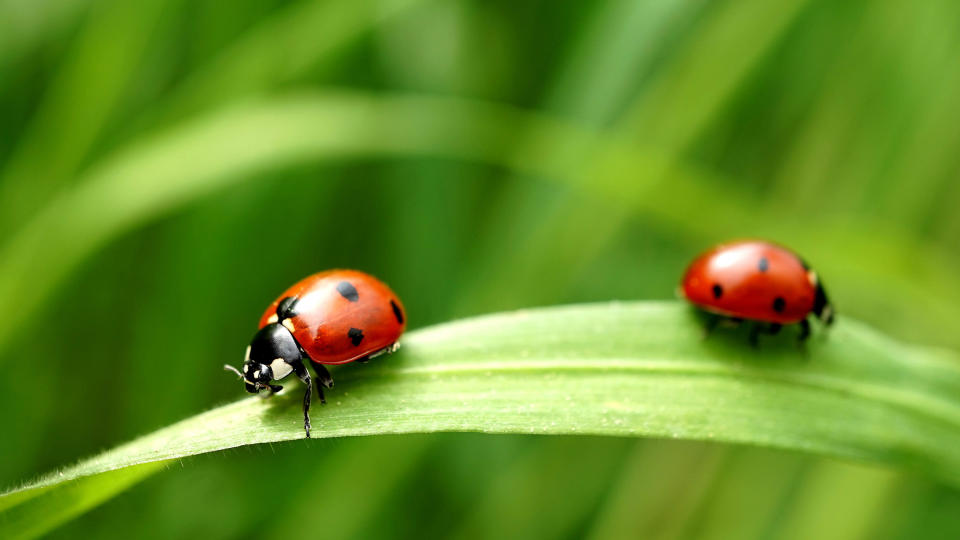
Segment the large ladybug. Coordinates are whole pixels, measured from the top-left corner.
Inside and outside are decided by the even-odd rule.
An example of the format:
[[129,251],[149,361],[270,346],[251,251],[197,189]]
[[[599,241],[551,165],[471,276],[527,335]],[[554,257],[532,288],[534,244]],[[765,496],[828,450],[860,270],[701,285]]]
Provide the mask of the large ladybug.
[[786,324],[799,323],[801,328],[799,338],[802,343],[811,335],[808,317],[811,313],[827,325],[833,324],[834,312],[817,274],[797,255],[784,247],[761,241],[741,241],[717,246],[697,257],[689,266],[682,280],[681,289],[683,296],[697,307],[708,314],[707,333],[719,323],[724,321],[736,324],[748,320],[756,322],[750,331],[750,342],[755,345],[760,331],[775,335]]
[[326,402],[321,387],[332,388],[333,380],[325,365],[343,364],[354,361],[364,362],[376,357],[396,351],[406,323],[403,306],[389,287],[370,275],[354,270],[331,270],[309,276],[289,288],[269,306],[260,319],[259,328],[246,351],[242,372],[229,365],[223,367],[242,376],[247,391],[254,394],[268,388],[271,395],[282,390],[282,386],[270,383],[293,373],[307,386],[303,401],[304,429],[309,439],[311,426],[309,412],[313,383],[304,363],[309,359],[319,381],[316,389],[322,404]]

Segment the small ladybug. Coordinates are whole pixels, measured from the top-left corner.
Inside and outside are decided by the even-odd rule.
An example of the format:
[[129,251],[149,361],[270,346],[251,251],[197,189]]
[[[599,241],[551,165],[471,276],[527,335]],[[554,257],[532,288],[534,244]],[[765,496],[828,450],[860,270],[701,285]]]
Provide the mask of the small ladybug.
[[265,388],[270,390],[269,396],[283,388],[270,382],[283,379],[293,372],[306,386],[303,404],[305,433],[309,439],[311,426],[309,412],[313,383],[303,360],[310,360],[319,382],[317,390],[321,403],[326,403],[321,386],[332,389],[333,380],[325,365],[337,365],[355,361],[364,362],[399,349],[398,340],[405,328],[405,316],[403,306],[390,288],[372,276],[356,270],[331,270],[312,275],[293,285],[271,304],[261,317],[258,330],[247,348],[242,372],[229,365],[223,367],[238,374],[244,381],[247,392],[258,393]]
[[750,343],[756,345],[760,331],[775,335],[786,324],[799,323],[801,328],[799,339],[804,342],[810,335],[810,327],[807,317],[811,312],[827,326],[833,323],[834,311],[816,273],[798,256],[786,248],[762,241],[741,241],[717,246],[697,257],[686,270],[681,286],[682,295],[697,307],[709,314],[707,333],[722,321],[738,324],[746,320],[756,321],[750,332]]

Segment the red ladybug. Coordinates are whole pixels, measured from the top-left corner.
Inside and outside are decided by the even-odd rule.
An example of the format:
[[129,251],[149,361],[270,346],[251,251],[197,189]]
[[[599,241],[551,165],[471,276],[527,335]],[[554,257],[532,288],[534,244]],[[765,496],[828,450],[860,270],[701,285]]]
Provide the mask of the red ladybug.
[[309,276],[288,289],[270,305],[260,319],[259,328],[247,349],[242,373],[230,365],[224,367],[243,377],[247,392],[256,393],[268,388],[271,395],[281,390],[282,386],[271,384],[272,380],[280,380],[293,373],[307,386],[303,402],[305,436],[310,437],[309,409],[313,383],[304,361],[310,360],[320,384],[316,387],[322,404],[326,402],[321,387],[332,388],[333,381],[324,364],[335,365],[356,361],[365,362],[373,358],[396,351],[406,323],[403,306],[390,288],[372,276],[355,270],[331,270]]
[[833,324],[834,312],[817,274],[798,256],[786,248],[762,241],[742,241],[717,246],[697,257],[689,266],[682,280],[682,294],[688,300],[711,316],[708,322],[708,333],[718,323],[725,320],[735,323],[750,320],[768,324],[754,324],[749,338],[755,345],[759,331],[775,334],[786,324],[799,323],[801,327],[799,339],[803,341],[809,337],[810,327],[807,317],[812,313],[827,325]]

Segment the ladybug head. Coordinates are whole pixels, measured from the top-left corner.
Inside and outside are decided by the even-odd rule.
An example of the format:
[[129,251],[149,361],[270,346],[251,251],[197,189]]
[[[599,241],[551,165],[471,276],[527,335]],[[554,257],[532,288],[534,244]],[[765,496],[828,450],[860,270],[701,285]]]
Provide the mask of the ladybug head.
[[243,378],[246,390],[251,393],[257,393],[264,388],[270,388],[276,393],[281,387],[269,384],[271,380],[279,380],[284,378],[294,370],[294,365],[302,361],[299,346],[288,329],[280,324],[273,323],[265,326],[255,334],[247,351],[242,372],[229,365],[224,368],[233,371]]
[[244,380],[246,390],[250,393],[258,394],[261,389],[269,388],[274,392],[279,392],[282,388],[281,386],[269,384],[273,378],[271,366],[261,364],[256,362],[246,361],[243,365],[243,372],[228,364],[224,365],[224,369],[235,373]]
[[258,393],[260,390],[270,386],[270,382],[273,378],[271,366],[248,360],[243,365],[243,377],[246,390],[250,393]]

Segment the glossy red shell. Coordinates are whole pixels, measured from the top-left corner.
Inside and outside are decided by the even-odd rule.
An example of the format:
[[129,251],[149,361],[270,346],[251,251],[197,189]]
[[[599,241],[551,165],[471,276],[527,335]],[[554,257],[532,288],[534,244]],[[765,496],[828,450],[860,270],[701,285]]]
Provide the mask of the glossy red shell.
[[734,317],[786,324],[798,322],[806,317],[813,308],[816,296],[817,278],[815,273],[809,270],[798,256],[786,248],[760,241],[742,241],[718,246],[698,256],[689,266],[682,280],[682,293],[690,302],[709,312]]
[[368,274],[353,270],[331,270],[312,275],[298,282],[281,294],[266,310],[260,320],[260,329],[273,321],[279,301],[287,297],[296,297],[295,317],[291,317],[294,337],[314,362],[322,364],[342,364],[350,362],[391,345],[397,341],[405,329],[405,311],[399,299],[388,286]]

